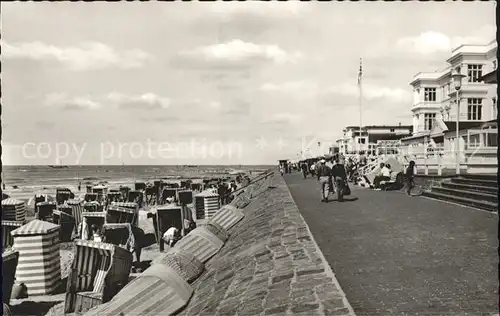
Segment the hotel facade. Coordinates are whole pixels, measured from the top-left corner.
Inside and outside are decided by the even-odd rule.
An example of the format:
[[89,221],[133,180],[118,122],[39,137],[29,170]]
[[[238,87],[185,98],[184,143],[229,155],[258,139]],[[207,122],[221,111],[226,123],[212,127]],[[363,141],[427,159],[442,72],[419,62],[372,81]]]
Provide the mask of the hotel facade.
[[[462,45],[453,50],[447,61],[448,65],[444,70],[433,72],[423,72],[416,74],[410,84],[413,89],[413,103],[411,109],[413,120],[413,135],[402,139],[402,146],[406,148],[407,154],[417,153],[440,152],[440,164],[457,165],[456,148],[458,148],[459,161],[469,170],[467,165],[486,166],[486,168],[476,168],[478,172],[486,172],[490,169],[496,168],[496,150],[498,141],[497,126],[497,91],[496,80],[491,79],[496,77],[497,59],[497,45],[495,40],[485,45]],[[454,85],[452,77],[453,72],[458,72],[463,76],[461,88],[457,91]],[[457,115],[459,120],[459,139],[456,141]],[[459,105],[457,108],[457,92]]]

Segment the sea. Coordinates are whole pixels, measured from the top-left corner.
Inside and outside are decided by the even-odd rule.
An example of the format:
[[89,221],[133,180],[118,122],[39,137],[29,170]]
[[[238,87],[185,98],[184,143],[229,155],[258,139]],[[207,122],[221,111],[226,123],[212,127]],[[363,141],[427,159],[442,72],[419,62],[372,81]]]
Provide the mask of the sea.
[[[84,193],[86,184],[105,182],[111,188],[127,185],[133,187],[134,183],[140,181],[145,182],[162,179],[166,180],[183,179],[199,179],[226,176],[236,172],[255,173],[267,170],[272,166],[255,165],[217,166],[202,165],[198,166],[176,166],[168,165],[164,166],[152,165],[147,166],[133,165],[98,165],[86,166],[82,165],[74,166],[3,166],[2,171],[2,191],[15,199],[28,200],[36,194],[47,194],[55,196],[55,190],[59,187],[65,187],[70,189],[75,193]],[[81,191],[77,189],[81,182]],[[3,190],[3,184],[5,184],[5,190]]]

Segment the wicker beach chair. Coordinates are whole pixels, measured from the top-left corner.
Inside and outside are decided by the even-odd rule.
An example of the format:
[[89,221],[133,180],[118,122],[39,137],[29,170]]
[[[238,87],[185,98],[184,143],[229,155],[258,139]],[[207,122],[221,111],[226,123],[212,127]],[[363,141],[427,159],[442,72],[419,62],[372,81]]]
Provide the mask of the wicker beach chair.
[[3,303],[9,304],[10,302],[11,294],[15,279],[16,272],[19,260],[19,252],[14,250],[10,250],[2,253],[2,299]]
[[67,313],[84,313],[93,307],[109,301],[127,284],[132,263],[132,256],[130,252],[123,248],[107,243],[77,240],[75,243],[75,254],[70,274],[68,278],[64,311]]

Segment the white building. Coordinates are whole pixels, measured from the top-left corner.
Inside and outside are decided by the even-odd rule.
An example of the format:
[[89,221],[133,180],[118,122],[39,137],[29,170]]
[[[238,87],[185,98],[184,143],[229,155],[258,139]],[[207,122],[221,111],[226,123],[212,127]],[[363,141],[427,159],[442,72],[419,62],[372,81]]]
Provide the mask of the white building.
[[[426,152],[428,147],[439,148],[445,152],[453,151],[457,142],[462,163],[467,163],[471,155],[468,151],[478,152],[478,148],[496,148],[497,89],[496,84],[485,83],[483,76],[497,69],[497,45],[495,40],[485,45],[462,45],[451,51],[451,56],[447,59],[448,67],[440,71],[416,74],[410,84],[413,88],[413,102],[411,110],[413,115],[413,135],[402,140],[403,144],[407,145],[409,152],[422,151]],[[455,70],[464,75],[461,88],[458,92],[459,106],[457,110],[457,93],[453,83],[452,74]],[[456,141],[456,127],[457,111],[459,116],[459,142]],[[483,128],[487,128],[488,132],[482,132]]]
[[343,154],[350,154],[363,153],[374,154],[376,153],[377,145],[380,141],[397,140],[412,135],[413,127],[399,124],[394,126],[363,126],[361,129],[361,133],[359,126],[348,126],[343,129],[343,137],[337,140],[336,142],[339,152]]

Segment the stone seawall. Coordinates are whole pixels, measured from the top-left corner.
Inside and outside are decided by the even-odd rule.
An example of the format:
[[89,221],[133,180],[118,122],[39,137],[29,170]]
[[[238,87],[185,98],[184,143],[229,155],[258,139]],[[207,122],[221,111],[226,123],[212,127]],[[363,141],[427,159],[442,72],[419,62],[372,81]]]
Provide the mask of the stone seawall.
[[276,172],[272,177],[258,182],[249,187],[233,201],[232,206],[222,208],[207,224],[194,230],[165,254],[161,254],[143,274],[129,284],[108,303],[96,307],[85,314],[94,316],[131,315],[153,313],[165,315],[226,315],[230,316],[279,315],[355,315],[329,266],[315,242],[282,177]]
[[194,293],[188,304],[178,315],[354,315],[341,289],[312,236],[291,196],[283,179],[279,174],[272,179],[273,188],[264,191],[254,198],[252,202],[243,209],[245,217],[229,231],[230,237],[220,252],[206,263],[204,272],[192,285]]

